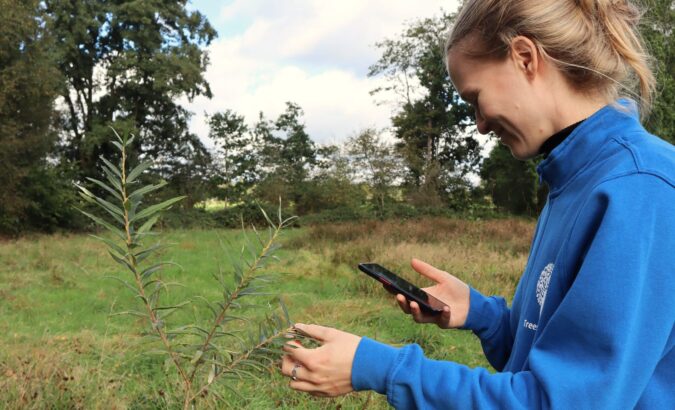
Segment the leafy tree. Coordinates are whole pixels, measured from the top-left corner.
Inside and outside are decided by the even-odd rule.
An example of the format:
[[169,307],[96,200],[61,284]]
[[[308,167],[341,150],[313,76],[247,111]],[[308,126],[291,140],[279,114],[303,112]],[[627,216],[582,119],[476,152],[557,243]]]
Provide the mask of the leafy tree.
[[424,196],[422,203],[449,201],[448,193],[453,188],[444,184],[461,179],[476,168],[480,160],[480,148],[472,133],[463,132],[471,123],[472,113],[471,108],[461,100],[448,78],[444,60],[444,41],[454,16],[444,13],[439,17],[429,18],[413,22],[397,39],[387,39],[377,45],[382,51],[381,59],[370,67],[369,76],[383,75],[390,85],[372,92],[392,91],[399,97],[399,110],[392,119],[395,135],[399,141],[398,147],[404,158],[408,169],[407,182],[413,193]]
[[346,144],[353,168],[359,177],[365,181],[370,189],[375,205],[380,213],[385,207],[385,203],[391,199],[391,190],[402,176],[402,162],[400,157],[391,145],[386,143],[375,129],[366,129],[349,139]]
[[329,145],[316,148],[316,165],[312,171],[310,179],[302,184],[300,195],[296,204],[296,212],[303,214],[315,213],[327,210],[332,210],[340,208],[352,210],[358,208],[366,203],[366,192],[362,184],[354,183],[356,171],[344,146]]
[[671,0],[643,0],[645,11],[641,32],[654,59],[654,67],[656,71],[657,89],[657,94],[652,111],[646,123],[647,130],[675,144],[675,116],[672,111],[675,106],[675,43],[672,36],[675,19],[675,3]]
[[47,159],[54,146],[56,136],[51,127],[54,118],[53,105],[57,92],[58,71],[50,51],[54,44],[43,26],[44,18],[39,1],[20,1],[0,0],[0,186],[0,232],[15,233],[28,228],[44,229],[48,230],[61,223],[65,214],[60,206],[71,198],[49,188],[58,186],[59,171],[54,169]]
[[179,155],[164,159],[155,170],[158,175],[166,180],[169,186],[165,194],[173,196],[178,195],[185,195],[185,200],[181,202],[184,209],[192,209],[196,203],[203,201],[211,197],[216,190],[217,172],[210,153],[195,134],[186,133],[185,142],[180,145],[175,152]]
[[546,197],[545,186],[540,186],[536,170],[536,160],[521,161],[514,158],[508,148],[501,144],[497,144],[490,153],[489,157],[484,159],[480,172],[480,176],[486,193],[490,195],[495,206],[510,213],[522,215],[537,215],[545,203]]
[[305,180],[308,176],[309,166],[316,164],[316,150],[313,142],[305,130],[305,125],[301,122],[301,118],[304,114],[299,105],[291,102],[286,102],[286,111],[279,116],[274,125],[276,133],[268,135],[267,147],[274,149],[279,155],[278,171],[284,174],[290,184],[299,183]]
[[261,148],[260,140],[258,134],[249,129],[245,122],[245,118],[230,110],[211,115],[208,121],[210,129],[209,136],[215,141],[217,154],[219,158],[219,171],[218,181],[224,188],[222,195],[228,202],[236,202],[244,200],[249,191],[260,178],[260,171],[258,163],[258,158]]
[[273,203],[281,197],[293,203],[297,203],[302,195],[303,184],[307,181],[311,169],[316,163],[316,147],[305,130],[305,126],[301,120],[303,112],[299,105],[287,101],[285,111],[273,122],[266,120],[262,114],[254,128],[254,133],[260,140],[262,144],[261,155],[261,165],[263,180],[256,188],[257,196],[265,201]]
[[217,34],[202,14],[186,10],[187,0],[150,0],[144,1],[122,0],[105,1],[101,0],[44,0],[49,17],[48,29],[56,37],[59,67],[64,79],[60,92],[65,108],[61,113],[63,146],[63,158],[78,165],[83,175],[100,175],[102,171],[96,172],[98,157],[114,151],[107,139],[108,126],[112,124],[125,133],[131,131],[140,136],[132,150],[138,155],[146,155],[159,160],[173,157],[188,161],[180,154],[186,152],[185,145],[194,145],[196,141],[187,131],[189,113],[176,102],[183,97],[192,98],[199,95],[210,96],[210,89],[203,75],[209,59],[201,47],[209,44]]

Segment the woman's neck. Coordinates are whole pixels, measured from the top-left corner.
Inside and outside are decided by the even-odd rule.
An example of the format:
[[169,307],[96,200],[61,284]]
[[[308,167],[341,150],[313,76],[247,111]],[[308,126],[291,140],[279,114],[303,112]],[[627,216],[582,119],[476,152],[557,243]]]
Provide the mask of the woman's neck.
[[608,104],[607,100],[599,96],[591,96],[587,94],[583,94],[566,87],[567,89],[557,93],[557,98],[554,93],[551,115],[551,119],[552,131],[549,135],[553,135],[591,116],[596,112]]

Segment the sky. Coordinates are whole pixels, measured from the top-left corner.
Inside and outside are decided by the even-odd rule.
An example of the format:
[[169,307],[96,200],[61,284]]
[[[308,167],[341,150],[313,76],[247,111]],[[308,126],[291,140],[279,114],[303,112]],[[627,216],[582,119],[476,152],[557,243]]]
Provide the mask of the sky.
[[189,7],[204,14],[219,34],[207,49],[211,62],[205,75],[213,94],[213,98],[200,97],[184,104],[194,115],[189,126],[209,147],[207,116],[230,109],[244,116],[251,125],[262,111],[268,119],[275,119],[284,110],[287,100],[302,106],[307,133],[319,144],[338,143],[366,128],[388,129],[395,105],[377,103],[384,98],[370,95],[370,91],[382,84],[382,78],[367,78],[368,67],[377,61],[380,55],[375,43],[386,38],[395,38],[404,30],[408,22],[440,14],[441,10],[456,11],[459,1],[419,0],[282,0],[191,0]]

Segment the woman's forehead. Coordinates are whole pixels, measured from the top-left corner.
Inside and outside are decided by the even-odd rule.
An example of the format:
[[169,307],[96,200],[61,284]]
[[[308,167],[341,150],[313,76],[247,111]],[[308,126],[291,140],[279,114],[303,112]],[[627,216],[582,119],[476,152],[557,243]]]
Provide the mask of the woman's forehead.
[[478,68],[477,66],[479,63],[476,59],[471,57],[461,50],[453,47],[448,53],[446,57],[447,59],[447,65],[450,77],[451,80],[456,87],[458,86],[457,82],[461,83],[466,81],[466,77],[470,75],[472,71]]

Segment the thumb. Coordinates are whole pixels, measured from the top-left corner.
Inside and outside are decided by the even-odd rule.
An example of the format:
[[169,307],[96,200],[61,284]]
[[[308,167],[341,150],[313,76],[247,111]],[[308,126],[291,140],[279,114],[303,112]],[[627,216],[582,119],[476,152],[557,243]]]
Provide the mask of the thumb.
[[411,262],[412,268],[420,274],[438,283],[443,282],[446,280],[448,274],[445,272],[440,270],[429,264],[418,259],[413,258]]
[[292,327],[300,333],[320,341],[322,342],[326,340],[329,334],[329,331],[333,329],[327,327],[316,325],[310,325],[297,323]]

